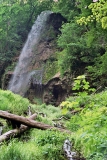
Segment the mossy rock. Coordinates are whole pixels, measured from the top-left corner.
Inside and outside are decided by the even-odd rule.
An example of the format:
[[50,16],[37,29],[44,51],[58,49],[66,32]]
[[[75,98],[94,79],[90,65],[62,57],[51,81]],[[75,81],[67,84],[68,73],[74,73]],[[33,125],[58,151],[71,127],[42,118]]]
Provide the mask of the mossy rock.
[[59,68],[58,69],[58,64],[57,60],[53,61],[49,60],[49,62],[48,60],[45,66],[45,70],[43,78],[43,84],[46,84],[52,77],[53,79],[53,77],[57,72],[58,74]]

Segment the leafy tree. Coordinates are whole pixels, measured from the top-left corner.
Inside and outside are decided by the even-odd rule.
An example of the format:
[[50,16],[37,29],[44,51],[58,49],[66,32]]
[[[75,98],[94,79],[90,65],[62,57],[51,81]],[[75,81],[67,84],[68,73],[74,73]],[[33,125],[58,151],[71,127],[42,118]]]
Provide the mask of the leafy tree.
[[[107,49],[107,30],[106,21],[107,17],[106,15],[107,11],[106,10],[107,6],[107,2],[104,0],[100,0],[93,3],[90,3],[88,6],[88,10],[90,10],[90,13],[86,15],[82,15],[77,22],[78,23],[83,26],[84,24],[88,29],[86,35],[88,35],[87,37],[88,43],[91,42],[90,45],[92,46],[93,43],[96,45],[94,46],[98,48],[98,53],[100,56],[95,58],[96,60],[93,66],[89,66],[87,67],[90,74],[95,78],[100,79],[100,83],[103,85],[106,85],[105,80],[106,82],[106,61],[107,53],[106,55]],[[93,36],[92,34],[89,34],[93,32]]]
[[[65,71],[68,70],[73,73],[76,73],[77,75],[84,74],[84,72],[89,72],[87,73],[91,76],[91,80],[94,82],[97,81],[98,78],[101,84],[102,82],[103,84],[102,77],[107,77],[102,75],[106,74],[106,55],[107,37],[106,24],[104,25],[103,17],[105,20],[106,18],[106,10],[106,1],[102,1],[100,0],[96,2],[92,2],[92,0],[83,0],[79,1],[79,0],[74,2],[70,10],[66,3],[64,6],[66,8],[64,13],[63,7],[60,9],[61,13],[67,18],[68,22],[68,23],[63,25],[61,31],[62,34],[58,37],[58,45],[60,49],[60,51],[58,54],[58,61],[60,68],[61,73],[64,74]],[[58,5],[60,6],[64,4],[64,2],[60,0],[58,4],[57,2],[57,7],[56,11],[58,9]],[[68,13],[67,15],[67,11],[68,9]],[[75,11],[75,13],[72,12]]]
[[97,23],[101,23],[103,29],[106,29],[107,27],[107,2],[104,0],[100,0],[94,3],[90,3],[88,7],[91,11],[91,14],[89,15],[86,16],[88,17],[83,17],[79,20],[80,24],[83,23],[88,24],[86,23],[92,22],[96,20]]
[[58,55],[59,58],[58,58],[60,69],[61,67],[61,72],[63,73],[68,69],[72,72],[82,73],[83,72],[84,74],[84,70],[83,68],[87,67],[86,66],[94,64],[95,60],[95,58],[101,56],[98,54],[100,49],[98,48],[96,43],[93,43],[96,38],[96,36],[93,36],[94,29],[88,32],[87,33],[87,28],[84,26],[82,26],[82,27],[77,24],[75,23],[77,22],[71,22],[66,24],[65,24],[61,30],[62,33],[60,37],[59,35],[58,42],[58,46],[61,47],[62,50]]
[[58,0],[57,2],[53,4],[53,8],[52,8],[54,12],[58,12],[62,14],[66,19],[67,17],[67,20],[70,20],[74,18],[74,16],[76,16],[78,14],[79,10],[80,9],[76,7],[77,3],[76,4],[76,0],[67,0],[66,4],[64,0]]

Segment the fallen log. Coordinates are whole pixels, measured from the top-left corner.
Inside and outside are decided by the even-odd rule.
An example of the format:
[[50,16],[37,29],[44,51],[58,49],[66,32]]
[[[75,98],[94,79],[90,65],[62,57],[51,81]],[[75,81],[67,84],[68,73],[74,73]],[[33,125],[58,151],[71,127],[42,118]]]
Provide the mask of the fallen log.
[[[18,129],[19,128],[11,130],[5,133],[0,136],[0,143],[4,141],[9,140],[9,139],[19,135],[29,129],[29,127],[24,125],[20,125],[22,126]],[[31,120],[32,119],[35,119],[37,115],[38,114],[34,114],[28,118]]]
[[1,111],[0,109],[0,117],[5,119],[17,122],[21,124],[23,124],[30,127],[44,130],[49,129],[59,130],[59,131],[63,132],[72,133],[70,131],[65,129],[54,127],[50,125],[35,121],[28,118],[26,118],[22,116],[20,116],[6,112],[7,111]]

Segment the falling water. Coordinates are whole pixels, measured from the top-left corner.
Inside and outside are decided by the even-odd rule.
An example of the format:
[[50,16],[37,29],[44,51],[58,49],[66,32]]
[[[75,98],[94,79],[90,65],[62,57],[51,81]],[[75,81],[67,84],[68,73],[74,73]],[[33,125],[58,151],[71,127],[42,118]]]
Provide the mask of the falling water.
[[[49,15],[53,12],[49,11],[43,11],[37,18],[37,19],[32,27],[32,28],[29,34],[26,42],[23,48],[19,58],[19,61],[15,69],[12,79],[10,81],[8,89],[15,93],[23,95],[25,94],[29,87],[30,80],[33,79],[34,82],[32,83],[40,84],[42,83],[42,79],[43,69],[39,70],[32,70],[33,66],[32,62],[36,53],[37,47],[39,43],[43,38],[45,36],[44,34],[47,29],[48,24],[47,22]],[[30,65],[30,69],[29,67]]]

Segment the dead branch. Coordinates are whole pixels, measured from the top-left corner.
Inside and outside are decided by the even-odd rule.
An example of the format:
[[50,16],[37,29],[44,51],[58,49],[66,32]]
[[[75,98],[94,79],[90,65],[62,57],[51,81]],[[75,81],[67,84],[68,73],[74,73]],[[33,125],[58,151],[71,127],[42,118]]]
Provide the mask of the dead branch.
[[96,93],[97,91],[103,87],[101,86],[99,86],[91,95],[97,94]]
[[35,121],[28,118],[26,118],[22,116],[20,116],[6,112],[7,111],[1,111],[0,109],[0,117],[6,119],[8,119],[14,122],[14,121],[19,123],[22,124],[23,124],[30,127],[34,128],[43,129],[41,130],[51,129],[58,130],[62,132],[72,133],[68,130],[67,130],[60,128],[54,127],[50,125]]
[[53,119],[53,121],[59,121],[63,119],[68,120],[69,120],[67,117],[63,116],[59,117],[61,118]]
[[[29,127],[24,125],[20,125],[22,126],[18,129],[14,129],[7,132],[0,136],[0,143],[4,141],[9,140],[9,139],[19,135],[29,129]],[[28,118],[31,120],[32,119],[35,119],[37,115],[38,114],[34,114]]]
[[78,109],[80,110],[73,110],[69,113],[73,114],[77,113],[83,110],[83,108]]

